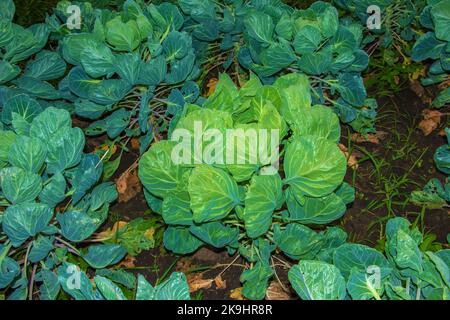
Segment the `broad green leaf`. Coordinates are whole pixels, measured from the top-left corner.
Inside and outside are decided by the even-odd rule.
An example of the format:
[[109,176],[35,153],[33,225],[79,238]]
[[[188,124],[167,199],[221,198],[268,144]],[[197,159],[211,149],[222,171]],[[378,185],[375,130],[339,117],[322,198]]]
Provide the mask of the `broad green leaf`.
[[193,224],[193,216],[190,207],[190,200],[189,193],[185,191],[174,191],[164,197],[162,208],[162,216],[166,224],[175,225],[188,225],[188,226]]
[[296,73],[292,73],[278,78],[274,85],[280,92],[282,102],[281,109],[281,113],[287,122],[290,124],[299,116],[299,111],[303,109],[309,110],[311,106],[311,99],[310,86],[307,76]]
[[106,39],[109,44],[113,46],[115,50],[120,51],[127,51],[131,52],[139,46],[141,40],[140,36],[139,27],[135,20],[130,20],[126,22],[123,22],[120,16],[118,16],[111,20],[106,23]]
[[84,134],[80,128],[62,128],[55,132],[49,141],[47,141],[47,171],[50,173],[56,173],[75,166],[80,162],[85,144]]
[[195,236],[204,242],[213,246],[217,248],[222,248],[237,240],[239,233],[239,229],[224,225],[219,222],[210,222],[198,226],[194,225],[189,227],[189,231]]
[[320,30],[316,27],[312,25],[306,25],[299,30],[298,30],[295,36],[294,40],[293,45],[295,49],[296,53],[303,55],[304,54],[313,53],[319,46],[323,39]]
[[296,139],[288,146],[284,161],[284,166],[286,177],[285,183],[291,186],[296,193],[314,197],[319,197],[327,195],[337,188],[342,183],[346,170],[346,161],[345,157],[336,144],[324,138],[309,136],[305,136]]
[[286,196],[287,205],[289,212],[289,220],[296,221],[306,224],[326,224],[338,219],[343,216],[346,210],[346,206],[342,199],[334,193],[332,193],[326,196],[317,198],[304,197],[304,205],[301,204],[295,195],[295,192],[288,188]]
[[66,70],[66,64],[59,54],[55,52],[44,50],[37,54],[34,60],[27,64],[24,74],[24,76],[31,77],[40,80],[45,81],[50,80],[57,79],[63,76]]
[[260,176],[253,176],[248,190],[246,194],[243,218],[247,235],[252,238],[256,238],[266,233],[272,224],[272,217],[274,210],[279,209],[284,201],[282,191],[282,182],[278,173],[274,175]]
[[88,247],[88,252],[82,256],[83,258],[91,267],[99,269],[115,264],[122,260],[126,254],[126,250],[123,246],[114,244],[104,244],[100,245],[92,245]]
[[317,105],[308,110],[302,109],[298,110],[298,116],[291,120],[293,124],[292,127],[295,135],[300,136],[304,136],[308,135],[322,137],[334,142],[338,142],[340,139],[340,126],[338,116],[329,108],[321,105]]
[[33,237],[42,231],[46,229],[53,215],[52,210],[47,206],[43,204],[31,203],[22,203],[11,206],[7,208],[3,217],[2,227],[4,231],[13,245],[13,246],[18,247],[24,243],[29,237]]
[[35,118],[31,124],[30,131],[30,137],[36,137],[47,143],[52,140],[54,135],[59,131],[66,130],[71,128],[71,122],[70,113],[64,110],[60,110],[53,107],[47,108]]
[[441,52],[447,43],[439,40],[438,40],[433,32],[428,32],[418,38],[412,49],[412,59],[419,62],[428,59],[438,59]]
[[177,227],[169,226],[165,231],[163,241],[165,248],[177,254],[188,254],[194,252],[204,243],[189,232],[189,228],[183,227]]
[[346,286],[344,278],[336,267],[324,262],[317,261],[301,260],[299,264],[292,267],[289,272],[289,280],[297,293],[303,300],[344,300],[346,293]]
[[9,63],[9,62],[2,60],[0,60],[0,84],[6,83],[12,80],[17,76],[19,75],[21,71],[20,67],[17,66]]
[[36,100],[24,94],[19,94],[8,99],[3,106],[2,115],[2,121],[6,124],[11,124],[13,117],[13,113],[16,113],[22,116],[27,122],[31,123],[36,116],[42,112],[42,108]]
[[444,0],[432,5],[431,12],[431,16],[434,23],[435,32],[438,39],[445,41],[450,41],[450,3],[448,0]]
[[355,269],[352,269],[347,284],[347,289],[349,293],[353,300],[368,300],[373,299],[380,300],[383,293],[384,286],[381,285],[381,279],[376,279],[377,275],[371,275],[366,272],[362,272]]
[[323,243],[323,239],[322,235],[303,225],[295,223],[289,223],[283,231],[278,224],[274,226],[274,242],[286,255],[295,260],[304,259],[313,259],[320,249]]
[[56,218],[59,223],[61,230],[62,235],[67,239],[73,242],[79,242],[84,240],[91,236],[97,229],[103,221],[93,218],[83,212],[73,211],[67,211],[63,214],[58,214]]
[[121,289],[110,280],[104,277],[100,276],[95,276],[94,279],[96,286],[96,287],[102,295],[106,300],[126,300],[126,299]]
[[92,154],[84,154],[81,158],[79,165],[75,168],[74,177],[71,182],[72,186],[72,195],[73,203],[75,204],[100,180],[103,170],[102,163],[98,155]]
[[24,136],[19,136],[15,141],[10,150],[9,155],[9,161],[13,166],[18,167],[26,171],[34,173],[38,173],[42,167],[46,158],[46,148],[44,143],[40,139],[36,138],[32,138]]
[[57,173],[51,177],[51,178],[44,182],[42,191],[39,195],[40,202],[45,203],[51,207],[54,207],[66,198],[66,189],[67,185],[66,181],[64,177],[61,173]]
[[182,178],[182,168],[178,165],[174,164],[172,160],[172,151],[176,143],[171,141],[161,141],[156,143],[144,154],[139,163],[139,177],[145,188],[153,194],[159,197],[164,197],[171,194],[171,192],[176,190]]
[[198,165],[192,172],[189,178],[189,182],[188,189],[191,200],[191,208],[193,212],[193,218],[196,223],[218,220],[227,216],[234,207],[240,203],[240,199],[237,184],[228,173],[223,170],[207,165]]
[[36,263],[46,258],[49,253],[54,247],[53,243],[53,239],[48,237],[39,235],[36,240],[33,241],[33,244],[31,250],[30,249],[29,259],[32,263]]
[[274,28],[275,28],[272,18],[267,14],[262,12],[254,11],[246,17],[244,21],[245,29],[249,36],[255,40],[262,43],[268,44],[272,43],[273,39]]
[[8,257],[5,257],[0,265],[0,289],[3,289],[7,287],[20,273],[20,267],[18,263],[13,259]]
[[115,58],[110,48],[105,44],[101,42],[96,42],[94,46],[88,46],[84,48],[81,52],[80,57],[80,61],[83,68],[88,75],[94,78],[97,78],[114,73]]
[[240,280],[243,283],[242,294],[249,299],[256,300],[262,300],[265,296],[268,285],[268,280],[272,277],[273,273],[273,269],[266,263],[259,260],[252,269],[248,269],[244,271],[241,275]]
[[154,287],[148,283],[142,275],[138,275],[138,282],[136,296],[136,300],[190,300],[189,287],[186,278],[184,274],[180,272],[175,272],[171,274],[169,279],[162,283]]
[[40,300],[56,300],[57,297],[59,293],[61,286],[58,280],[58,276],[53,272],[47,269],[43,269],[45,270],[41,270],[42,284],[39,288],[40,294]]
[[354,106],[360,106],[364,105],[367,95],[362,78],[359,74],[343,73],[338,76],[338,85],[337,89],[345,101]]
[[3,193],[7,200],[14,204],[22,203],[27,202],[31,202],[38,196],[42,189],[42,184],[41,177],[35,173],[29,172],[17,167],[10,167],[0,170],[0,183]]
[[349,277],[352,270],[356,270],[363,273],[369,273],[369,270],[374,267],[383,268],[388,268],[388,261],[379,251],[361,244],[352,244],[348,243],[343,245],[335,250],[333,260],[335,265],[347,279]]
[[17,136],[13,131],[6,131],[0,130],[0,141],[2,142],[0,145],[0,168],[5,167],[8,161],[8,157],[10,148],[14,145],[14,141],[16,140]]
[[118,283],[122,285],[131,290],[133,290],[136,286],[136,280],[135,275],[130,272],[120,269],[115,270],[113,269],[100,269],[96,270],[96,276],[102,276],[116,283]]

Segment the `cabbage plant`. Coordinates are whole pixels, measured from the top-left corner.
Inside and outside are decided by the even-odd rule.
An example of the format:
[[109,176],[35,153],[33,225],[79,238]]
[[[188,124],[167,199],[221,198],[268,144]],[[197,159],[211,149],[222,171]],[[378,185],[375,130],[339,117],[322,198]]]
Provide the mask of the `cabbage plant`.
[[[414,27],[416,22],[416,18],[419,12],[423,9],[426,1],[421,0],[417,1],[405,0],[357,0],[335,0],[336,5],[350,13],[354,17],[360,20],[361,24],[372,26],[370,30],[367,28],[369,33],[365,42],[370,42],[377,39],[382,46],[389,47],[393,45],[402,45],[409,42],[415,38]],[[375,14],[379,14],[379,21],[375,21]],[[372,22],[380,22],[379,28]],[[380,11],[374,10],[375,8]]]
[[[344,215],[347,205],[354,200],[354,189],[343,180],[346,169],[346,159],[337,146],[340,136],[339,118],[328,107],[313,104],[307,76],[295,73],[278,78],[274,85],[263,85],[255,75],[238,91],[227,74],[220,77],[216,91],[202,106],[190,105],[177,123],[168,140],[157,141],[144,155],[139,164],[139,175],[145,188],[147,201],[154,211],[160,214],[168,226],[164,234],[164,247],[177,254],[191,254],[203,246],[227,250],[230,255],[239,255],[250,265],[239,278],[243,284],[242,294],[249,299],[264,299],[269,282],[275,275],[274,253],[281,253],[290,261],[300,261],[289,270],[289,280],[301,299],[445,299],[448,295],[448,250],[435,253],[420,251],[419,246],[423,239],[421,233],[406,220],[401,218],[391,219],[387,225],[385,254],[364,245],[347,243],[347,235],[341,228],[326,226]],[[279,129],[278,142],[281,146],[280,166],[276,166],[273,161],[262,161],[255,163],[220,162],[216,155],[232,150],[234,159],[239,158],[238,150],[251,144],[245,129]],[[211,138],[211,129],[220,135],[231,129],[243,129],[240,134],[243,139],[224,145]],[[214,148],[213,161],[205,156]],[[203,150],[203,157],[196,152],[196,148]],[[177,163],[176,156],[183,158],[184,162]]]
[[199,89],[194,80],[199,72],[190,35],[179,30],[184,22],[183,18],[177,7],[169,3],[141,5],[134,1],[125,1],[120,11],[93,8],[87,3],[79,4],[83,23],[79,29],[71,29],[67,24],[70,14],[66,13],[70,2],[64,1],[59,3],[53,15],[46,20],[53,32],[52,37],[59,41],[59,50],[63,58],[71,67],[70,71],[60,83],[60,89],[64,94],[64,98],[74,104],[74,114],[91,122],[85,133],[90,136],[107,134],[110,139],[119,142],[126,138],[141,137],[141,151],[146,150],[154,135],[164,133],[171,117],[187,103],[194,103],[199,96]]
[[[450,67],[449,61],[450,53],[450,36],[449,32],[450,18],[450,0],[442,0],[440,1],[428,1],[428,5],[425,7],[420,16],[420,22],[428,31],[419,37],[413,48],[412,57],[414,61],[421,61],[430,60],[434,62],[429,69],[427,78],[422,79],[422,85],[428,85],[437,84],[443,82],[448,82]],[[450,89],[447,84],[446,87],[433,102],[432,106],[439,108],[450,102]]]
[[388,221],[386,227],[386,235],[385,254],[365,245],[348,243],[339,246],[332,255],[332,261],[314,260],[302,260],[291,268],[289,272],[289,279],[294,289],[301,298],[307,300],[341,300],[345,299],[364,300],[447,300],[450,292],[449,270],[450,262],[450,250],[446,249],[435,252],[422,252],[419,247],[423,240],[423,236],[419,230],[403,218],[393,218]]
[[[167,249],[178,254],[192,253],[204,245],[227,249],[230,254],[238,252],[255,266],[242,274],[241,280],[244,284],[243,294],[248,298],[263,299],[269,281],[272,277],[271,254],[277,247],[293,260],[312,259],[319,255],[326,256],[345,241],[346,234],[338,228],[330,228],[317,232],[306,225],[324,225],[339,218],[345,213],[346,205],[354,200],[354,189],[342,180],[346,171],[346,158],[337,145],[340,138],[340,129],[338,117],[331,109],[320,105],[313,106],[309,82],[306,76],[295,73],[278,78],[274,85],[263,85],[255,75],[239,90],[225,73],[221,76],[215,93],[204,102],[203,106],[189,105],[183,116],[179,118],[172,133],[182,130],[193,135],[185,141],[164,140],[154,143],[141,159],[139,165],[139,175],[146,191],[146,197],[153,210],[159,212],[168,226],[164,234],[164,244]],[[272,161],[261,159],[254,163],[219,163],[209,164],[188,151],[185,164],[174,164],[173,155],[179,144],[200,147],[205,151],[212,146],[205,139],[210,128],[222,133],[229,129],[274,129],[280,131],[276,143],[283,146],[281,166],[278,171]],[[233,141],[233,157],[239,157],[238,151],[252,143],[246,138],[240,141]],[[202,123],[203,131],[195,132],[196,123]]]
[[220,4],[214,1],[178,0],[178,5],[187,17],[184,29],[191,32],[199,55],[204,57],[204,62],[215,65],[218,61],[225,60],[225,69],[238,62],[243,67],[257,74],[263,83],[271,84],[281,75],[292,72],[308,74],[313,88],[313,99],[316,104],[330,104],[344,123],[348,123],[357,131],[365,133],[373,131],[373,125],[376,114],[376,102],[372,99],[368,99],[361,74],[368,66],[369,58],[362,48],[363,44],[363,26],[359,23],[339,19],[337,9],[328,3],[318,1],[305,10],[296,10],[278,1],[226,1]]
[[[85,139],[81,129],[72,127],[69,112],[50,107],[42,111],[35,100],[21,93],[9,100],[2,111],[9,110],[13,117],[26,110],[25,117],[28,122],[21,122],[23,126],[14,126],[14,130],[1,130],[0,163],[0,207],[5,208],[0,214],[0,289],[10,293],[7,299],[34,299],[34,292],[29,291],[34,285],[39,288],[39,300],[52,300],[57,298],[62,290],[74,299],[101,299],[126,298],[114,281],[131,290],[137,286],[134,276],[122,270],[107,270],[108,266],[118,263],[127,253],[127,247],[114,243],[85,245],[80,249],[77,244],[89,239],[92,235],[107,219],[110,205],[117,197],[116,186],[110,182],[101,182],[103,164],[98,155],[83,153]],[[136,299],[189,299],[187,284],[183,275],[174,275],[171,281],[155,289],[140,276],[138,282]],[[77,260],[95,271],[95,290],[86,274],[76,265]]]

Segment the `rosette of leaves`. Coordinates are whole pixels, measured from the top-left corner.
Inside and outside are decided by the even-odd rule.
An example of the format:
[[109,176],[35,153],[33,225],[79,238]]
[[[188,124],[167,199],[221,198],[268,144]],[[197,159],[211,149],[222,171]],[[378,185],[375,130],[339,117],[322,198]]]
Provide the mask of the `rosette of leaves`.
[[433,62],[428,71],[428,77],[421,80],[423,85],[429,85],[442,83],[443,90],[435,99],[432,104],[433,107],[438,108],[442,107],[450,102],[450,89],[448,85],[450,68],[450,36],[449,32],[450,20],[450,0],[442,0],[440,1],[427,1],[428,5],[425,7],[420,16],[420,21],[423,26],[429,30],[418,38],[413,48],[412,55],[413,60],[418,61],[432,60]]
[[[319,105],[312,106],[310,85],[306,76],[295,73],[279,78],[274,85],[263,85],[255,75],[239,90],[226,74],[221,75],[215,93],[206,100],[203,106],[190,105],[186,108],[171,133],[170,140],[162,140],[154,143],[141,159],[139,165],[139,176],[145,188],[147,201],[153,210],[159,212],[168,226],[164,234],[163,242],[167,249],[178,254],[189,254],[204,245],[227,249],[230,254],[238,252],[254,266],[242,273],[241,280],[244,284],[243,294],[248,298],[263,299],[269,281],[274,274],[271,255],[277,247],[292,260],[312,259],[318,256],[326,257],[347,238],[340,228],[330,228],[317,232],[309,227],[325,225],[340,218],[346,212],[346,205],[354,200],[354,189],[342,180],[346,171],[346,160],[337,144],[340,138],[340,128],[338,116],[329,108]],[[273,158],[259,158],[254,162],[246,161],[252,143],[246,134],[247,129],[277,130],[279,137],[271,137],[268,145],[264,144],[259,150],[269,153],[270,144],[282,145],[283,159],[279,169],[274,163]],[[227,129],[244,130],[239,134],[244,140],[227,140],[226,147],[211,137],[211,131],[226,136]],[[227,161],[220,157],[222,153],[232,157],[235,161]],[[183,163],[173,162],[175,156],[181,156]],[[188,149],[179,148],[188,145]]]
[[4,0],[0,6],[0,106],[3,106],[3,110],[2,121],[5,125],[9,125],[13,122],[26,122],[27,119],[12,118],[11,111],[5,107],[7,100],[18,94],[25,94],[37,100],[38,107],[43,109],[48,106],[50,101],[53,106],[65,109],[71,109],[68,105],[61,102],[61,95],[57,88],[55,88],[52,81],[62,77],[66,70],[66,64],[58,53],[44,49],[48,42],[50,32],[50,28],[45,24],[35,24],[27,28],[21,26],[11,22],[15,13],[15,7],[12,0]]
[[60,91],[64,94],[64,98],[74,103],[74,111],[76,115],[91,122],[85,133],[90,136],[105,134],[119,146],[124,145],[119,142],[126,138],[140,137],[141,152],[146,149],[154,136],[167,130],[168,122],[185,104],[197,101],[200,91],[194,80],[199,73],[190,35],[180,31],[184,21],[177,7],[169,3],[145,5],[129,0],[123,4],[120,11],[93,8],[88,4],[80,5],[83,22],[80,30],[68,28],[66,24],[70,19],[70,13],[66,13],[69,2],[65,1],[59,4],[53,16],[47,19],[47,23],[52,26],[53,37],[59,40],[59,50],[63,58],[72,68],[60,84]]
[[419,247],[423,240],[423,235],[404,218],[393,218],[386,224],[386,237],[385,254],[365,245],[348,243],[340,245],[333,253],[331,261],[315,260],[302,260],[291,268],[289,272],[289,279],[294,289],[302,299],[311,300],[341,300],[345,299],[364,300],[424,300],[448,300],[450,285],[449,269],[450,263],[450,250],[446,249],[435,252],[422,252]]
[[[178,3],[187,18],[185,30],[191,31],[200,52],[205,52],[205,49],[213,47],[211,57],[205,61],[220,61],[225,54],[225,69],[237,60],[241,66],[257,74],[263,83],[270,84],[283,74],[291,72],[305,73],[310,77],[313,89],[313,101],[318,104],[330,104],[344,123],[349,123],[356,131],[367,133],[374,130],[373,125],[376,114],[376,102],[372,99],[368,99],[361,74],[368,66],[369,56],[362,50],[363,28],[359,22],[339,21],[337,9],[328,3],[318,1],[305,10],[296,10],[280,2],[271,2],[249,1],[244,4],[240,1],[227,1],[221,4],[211,1],[190,1],[179,0]],[[214,47],[219,47],[224,53],[215,54]]]
[[[65,261],[58,269],[58,277],[64,291],[75,300],[175,300],[190,300],[189,287],[184,273],[173,272],[168,279],[153,287],[142,275],[138,275],[137,279],[133,274],[120,270],[112,270],[104,269],[98,270],[91,281],[85,272],[78,270],[76,266]],[[73,270],[79,271],[78,272],[80,286],[74,288],[71,284],[73,276]]]
[[438,170],[448,176],[446,177],[444,184],[437,178],[431,179],[426,185],[422,191],[416,191],[412,192],[412,201],[416,204],[436,209],[446,207],[450,201],[450,183],[447,178],[450,174],[450,127],[445,129],[448,143],[439,147],[434,154],[434,158],[435,164]]
[[[41,295],[45,298],[52,299],[56,298],[59,292],[58,277],[54,271],[56,266],[69,258],[69,253],[82,258],[93,268],[103,268],[122,259],[126,252],[123,247],[116,245],[104,245],[90,246],[87,252],[77,250],[74,245],[88,238],[107,218],[110,203],[116,199],[117,195],[114,183],[99,183],[103,168],[100,158],[96,155],[83,153],[85,138],[80,128],[72,128],[69,112],[50,107],[42,111],[38,103],[31,97],[21,94],[7,101],[2,110],[2,119],[5,120],[8,115],[15,119],[26,119],[22,121],[13,122],[11,130],[0,130],[1,141],[0,176],[0,206],[4,208],[1,213],[1,234],[0,287],[10,292],[9,299],[25,299],[34,293],[28,292],[29,284],[34,281],[42,283]],[[17,262],[24,258],[23,266]]]
[[[415,38],[415,34],[413,30],[416,22],[416,17],[425,5],[425,0],[414,1],[408,0],[377,0],[373,1],[369,0],[335,0],[336,5],[348,12],[354,17],[358,19],[365,26],[373,25],[375,27],[367,30],[370,32],[365,40],[366,44],[376,39],[382,47],[389,48],[394,44],[402,47]],[[374,24],[374,22],[381,22],[378,29]],[[375,15],[379,13],[379,21],[375,20]]]
[[[2,110],[3,120],[7,114],[14,119],[26,119],[11,124],[6,130],[0,130],[0,228],[0,290],[6,292],[8,299],[18,299],[37,298],[36,292],[31,292],[32,288],[38,288],[39,299],[52,300],[60,297],[62,291],[75,299],[110,299],[124,297],[114,282],[123,287],[129,297],[135,286],[134,276],[122,270],[110,270],[105,268],[120,262],[129,250],[127,243],[119,244],[108,241],[104,244],[96,242],[79,250],[77,244],[91,239],[92,234],[107,220],[110,205],[117,197],[116,186],[110,182],[102,182],[103,164],[98,155],[83,153],[85,139],[81,129],[72,127],[69,112],[51,107],[41,110],[37,101],[28,96],[21,94],[7,101]],[[168,292],[168,287],[181,287],[185,278],[178,276],[159,288],[152,288],[142,277],[139,281],[142,293],[135,298],[160,299],[179,296],[186,299],[185,289],[180,292]],[[85,272],[87,268],[95,270],[97,275],[94,279],[97,288],[95,291]]]

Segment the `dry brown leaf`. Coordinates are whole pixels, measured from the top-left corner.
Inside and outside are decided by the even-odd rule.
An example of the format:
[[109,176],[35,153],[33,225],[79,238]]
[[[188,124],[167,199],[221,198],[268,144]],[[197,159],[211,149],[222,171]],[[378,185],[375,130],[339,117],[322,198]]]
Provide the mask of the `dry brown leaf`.
[[230,298],[234,299],[235,300],[246,300],[244,296],[242,294],[242,287],[238,287],[230,291]]
[[192,269],[193,268],[193,264],[192,259],[188,257],[183,257],[185,258],[181,258],[177,263],[175,269],[179,272],[184,272],[184,273]]
[[209,80],[207,85],[206,85],[208,89],[207,95],[206,96],[208,97],[212,95],[215,91],[218,81],[218,79],[216,78],[212,78],[210,79]]
[[128,255],[116,266],[119,268],[129,268],[127,269],[135,268],[135,266],[136,258],[130,255]]
[[195,292],[201,289],[208,289],[212,286],[213,280],[214,279],[203,279],[203,273],[191,273],[186,276],[187,280],[190,290],[191,293]]
[[359,133],[353,133],[351,136],[351,141],[358,143],[369,142],[375,144],[379,144],[381,140],[384,140],[387,136],[388,133],[383,131],[377,131],[376,133],[372,134],[363,135]]
[[347,163],[348,167],[352,168],[355,170],[357,170],[359,165],[358,166],[358,161],[357,157],[358,153],[354,152],[353,151],[351,155],[349,155],[348,149],[345,145],[341,144],[339,144],[339,147],[345,156],[347,160]]
[[266,292],[266,299],[269,300],[290,300],[290,297],[288,293],[286,293],[278,281],[272,281],[269,286]]
[[129,222],[123,221],[117,221],[113,226],[112,228],[108,228],[107,230],[95,234],[95,239],[101,239],[105,240],[113,238],[117,232],[125,227],[128,223]]
[[433,99],[428,95],[426,90],[425,89],[418,80],[414,80],[410,82],[410,87],[413,92],[420,98],[421,98],[422,103],[429,105],[431,104]]
[[424,119],[419,123],[419,128],[421,129],[425,136],[427,136],[432,133],[435,129],[437,129],[441,122],[442,113],[436,110],[425,109],[422,113]]
[[141,192],[142,188],[136,170],[130,170],[122,174],[116,181],[117,190],[119,195],[118,199],[119,203],[126,202],[132,199]]
[[419,97],[423,97],[425,94],[425,90],[423,86],[421,85],[420,81],[416,80],[414,80],[410,82],[410,87],[413,92]]
[[135,150],[139,150],[140,148],[140,143],[139,139],[135,138],[132,138],[131,141],[131,148]]
[[215,284],[218,290],[219,289],[226,289],[226,280],[223,280],[221,276],[222,275],[218,275],[214,280]]

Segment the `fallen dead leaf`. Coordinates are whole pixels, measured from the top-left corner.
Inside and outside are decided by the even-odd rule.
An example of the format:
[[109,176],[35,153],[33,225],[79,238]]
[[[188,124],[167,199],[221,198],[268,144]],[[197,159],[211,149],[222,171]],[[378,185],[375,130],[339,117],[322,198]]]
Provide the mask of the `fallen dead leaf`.
[[193,264],[192,259],[188,257],[183,257],[185,258],[181,258],[177,263],[175,269],[179,272],[186,272],[192,269],[193,268]]
[[381,140],[383,140],[387,137],[388,133],[383,131],[377,131],[376,133],[372,134],[363,135],[359,133],[353,133],[351,136],[351,141],[358,143],[368,142],[371,143],[375,144],[379,144]]
[[215,284],[218,290],[219,289],[226,289],[226,280],[223,280],[221,276],[220,275],[218,276],[214,279]]
[[429,105],[431,104],[433,99],[428,95],[425,89],[418,80],[414,80],[410,81],[410,87],[413,92],[419,97],[424,104]]
[[208,289],[212,286],[213,280],[214,279],[203,279],[203,273],[191,273],[186,276],[187,280],[190,290],[191,293],[195,292],[201,289]]
[[358,153],[354,152],[353,151],[351,155],[349,155],[348,149],[345,145],[341,144],[339,144],[339,147],[345,156],[347,160],[347,163],[348,167],[352,168],[355,170],[359,169],[358,168],[358,163],[357,154],[359,155]]
[[140,148],[140,144],[139,139],[135,138],[132,138],[131,141],[131,148],[135,150],[139,150]]
[[425,109],[422,113],[424,119],[419,123],[419,128],[421,129],[425,136],[427,136],[432,133],[435,129],[437,129],[441,122],[442,113],[436,110]]
[[416,80],[414,80],[410,82],[410,87],[413,92],[419,97],[421,97],[425,95],[425,90],[423,86],[421,85],[420,81]]
[[217,78],[212,78],[210,79],[209,80],[207,85],[206,85],[208,89],[207,95],[206,95],[207,97],[211,96],[214,92],[216,88],[218,80]]
[[450,78],[447,78],[449,79],[439,84],[438,87],[439,91],[441,91],[447,89],[449,86],[450,88]]
[[107,240],[113,238],[117,232],[125,227],[128,223],[129,222],[123,221],[116,221],[118,222],[114,223],[113,227],[98,233],[94,235],[95,240],[96,239],[100,239]]
[[244,296],[242,294],[242,287],[238,287],[230,291],[230,298],[234,299],[235,300],[246,300]]
[[116,181],[117,190],[119,195],[118,199],[119,203],[127,202],[132,199],[141,192],[142,188],[136,170],[130,170],[122,174]]
[[266,299],[269,300],[290,300],[290,297],[288,293],[286,293],[278,281],[272,281],[269,286],[266,292]]
[[136,258],[130,255],[128,255],[116,266],[119,268],[129,268],[127,269],[135,268],[135,266]]

